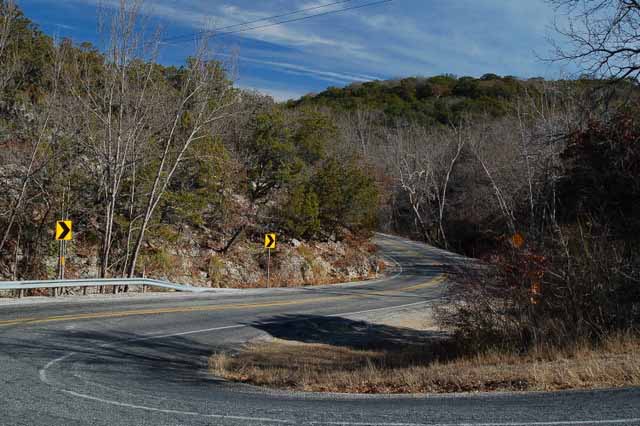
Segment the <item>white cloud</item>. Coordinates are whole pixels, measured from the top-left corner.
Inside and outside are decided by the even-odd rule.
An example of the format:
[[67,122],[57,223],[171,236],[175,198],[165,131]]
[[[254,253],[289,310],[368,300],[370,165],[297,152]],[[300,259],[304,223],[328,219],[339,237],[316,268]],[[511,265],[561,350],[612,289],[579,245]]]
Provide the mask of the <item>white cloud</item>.
[[281,102],[293,99],[297,99],[304,95],[304,93],[296,91],[283,90],[264,88],[251,88],[257,91],[268,95],[278,102]]
[[[279,14],[277,10],[259,10],[244,8],[228,4],[222,4],[213,10],[209,1],[199,0],[185,0],[178,3],[167,0],[156,0],[144,3],[143,13],[172,22],[189,26],[196,30],[206,31],[210,30],[214,32],[216,28],[232,27],[226,31],[222,28],[221,33],[241,31],[237,35],[259,40],[296,46],[319,45],[350,51],[363,50],[363,45],[351,43],[342,39],[322,36],[314,33],[308,29],[302,30],[297,30],[285,24],[272,26],[252,30],[248,28],[259,27],[273,24],[275,20],[264,20],[247,25],[238,25],[244,22],[249,22],[267,18]],[[119,0],[75,0],[83,3],[100,4],[110,7],[115,7],[119,6]],[[302,14],[291,17],[305,16]]]
[[59,28],[61,28],[67,30],[74,30],[77,29],[73,26],[68,25],[60,23],[56,23],[55,26]]
[[241,56],[238,58],[241,62],[243,61],[270,66],[270,67],[282,69],[288,72],[300,75],[311,75],[327,81],[332,81],[338,83],[348,83],[360,81],[366,81],[379,79],[381,77],[363,74],[357,74],[328,71],[302,66],[285,62],[279,62],[252,58]]

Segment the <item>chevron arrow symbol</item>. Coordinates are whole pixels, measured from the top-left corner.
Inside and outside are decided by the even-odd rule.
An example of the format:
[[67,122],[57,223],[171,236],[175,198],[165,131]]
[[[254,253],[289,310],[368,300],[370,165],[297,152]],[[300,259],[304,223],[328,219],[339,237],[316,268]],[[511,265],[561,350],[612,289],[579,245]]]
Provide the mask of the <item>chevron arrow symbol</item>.
[[72,221],[58,221],[56,224],[56,240],[71,240],[72,234]]

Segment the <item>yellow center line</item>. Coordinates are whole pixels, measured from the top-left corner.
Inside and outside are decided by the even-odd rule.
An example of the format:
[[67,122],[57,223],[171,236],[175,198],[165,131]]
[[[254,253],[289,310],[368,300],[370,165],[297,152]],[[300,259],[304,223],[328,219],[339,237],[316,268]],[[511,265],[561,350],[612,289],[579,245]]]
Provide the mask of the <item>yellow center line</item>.
[[446,277],[444,275],[440,275],[426,282],[416,285],[399,289],[392,289],[384,290],[374,293],[335,296],[329,297],[319,297],[300,300],[288,301],[284,300],[264,303],[250,303],[219,305],[213,305],[150,309],[130,310],[109,312],[63,315],[40,318],[27,318],[7,320],[0,321],[0,327],[22,324],[28,325],[55,322],[77,320],[109,318],[134,316],[153,315],[172,313],[204,312],[242,309],[247,308],[260,308],[299,305],[320,302],[326,302],[339,299],[341,300],[386,294],[392,292],[398,292],[415,290],[439,284],[444,281]]
[[[4,320],[0,321],[0,326],[4,324],[11,324],[16,322],[16,320],[14,319],[10,320]],[[38,318],[24,318],[19,321],[22,321],[35,320]]]
[[433,286],[440,284],[446,280],[446,276],[444,275],[440,275],[427,282],[408,287],[402,289],[401,291],[410,291],[428,287]]

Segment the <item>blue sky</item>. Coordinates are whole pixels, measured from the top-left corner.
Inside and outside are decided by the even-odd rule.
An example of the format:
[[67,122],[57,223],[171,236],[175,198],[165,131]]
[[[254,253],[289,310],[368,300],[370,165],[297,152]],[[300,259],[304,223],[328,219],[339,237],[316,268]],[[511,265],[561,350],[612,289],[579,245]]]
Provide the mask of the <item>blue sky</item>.
[[[237,84],[242,87],[255,89],[270,94],[279,100],[298,97],[307,93],[321,91],[330,86],[343,86],[356,81],[414,76],[429,76],[445,73],[476,76],[491,72],[502,75],[513,75],[524,78],[538,76],[550,78],[559,76],[562,70],[557,66],[539,60],[537,55],[544,56],[551,50],[547,40],[554,17],[554,9],[543,0],[394,0],[387,3],[292,23],[215,38],[213,42],[222,58],[232,54],[238,57]],[[217,28],[335,2],[334,0],[146,0],[144,10],[153,23],[162,26],[165,38],[207,28]],[[106,5],[115,4],[118,0],[18,0],[19,6],[48,34],[96,42],[96,5],[101,2]],[[166,64],[180,64],[193,49],[193,42],[165,45],[159,60]],[[374,0],[354,0],[342,4],[315,10],[311,14],[367,3]]]

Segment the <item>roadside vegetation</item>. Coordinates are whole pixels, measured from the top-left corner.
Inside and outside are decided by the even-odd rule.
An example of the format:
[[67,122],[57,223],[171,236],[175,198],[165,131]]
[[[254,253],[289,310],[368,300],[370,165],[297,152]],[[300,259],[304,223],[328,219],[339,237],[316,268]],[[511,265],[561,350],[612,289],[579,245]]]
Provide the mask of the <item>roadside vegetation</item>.
[[373,393],[433,393],[511,391],[548,391],[574,389],[608,388],[640,385],[640,365],[638,358],[640,339],[635,335],[613,335],[595,345],[591,342],[574,343],[563,348],[536,346],[523,355],[500,350],[463,354],[448,340],[434,340],[431,344],[408,347],[395,347],[391,345],[386,349],[356,349],[325,344],[306,344],[280,340],[251,344],[235,355],[221,353],[212,355],[208,366],[213,374],[232,380],[255,385],[310,392]]

